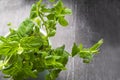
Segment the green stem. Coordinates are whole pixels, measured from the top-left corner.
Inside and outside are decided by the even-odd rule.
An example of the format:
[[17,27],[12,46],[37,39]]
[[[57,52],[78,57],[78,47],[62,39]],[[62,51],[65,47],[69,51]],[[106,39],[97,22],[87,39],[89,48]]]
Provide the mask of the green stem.
[[80,51],[80,53],[97,53],[99,51],[97,50],[91,51],[87,50],[89,51]]
[[39,16],[43,22],[43,24],[45,27],[47,34],[48,37],[48,31],[46,23],[44,19],[41,15],[41,13],[39,13]]

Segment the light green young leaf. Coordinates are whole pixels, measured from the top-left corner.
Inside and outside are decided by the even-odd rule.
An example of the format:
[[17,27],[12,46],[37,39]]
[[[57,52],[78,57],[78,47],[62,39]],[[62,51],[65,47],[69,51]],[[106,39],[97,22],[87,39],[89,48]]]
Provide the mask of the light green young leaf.
[[72,10],[68,8],[64,8],[61,14],[65,14],[63,15],[70,14],[71,15],[72,14]]
[[100,40],[90,48],[91,51],[94,50],[98,49],[103,43],[103,39]]
[[13,24],[10,22],[6,24],[9,26],[11,26]]
[[22,54],[24,50],[22,47],[19,47],[17,53],[18,54]]
[[93,59],[93,55],[89,49],[84,48],[84,49],[81,50],[79,54],[80,58],[82,58],[84,63],[88,63]]
[[38,17],[37,17],[33,19],[33,22],[38,26],[42,25],[41,24],[41,19]]
[[39,0],[36,4],[39,8],[40,7],[43,0]]
[[84,49],[83,48],[83,44],[80,44],[79,47],[80,50]]

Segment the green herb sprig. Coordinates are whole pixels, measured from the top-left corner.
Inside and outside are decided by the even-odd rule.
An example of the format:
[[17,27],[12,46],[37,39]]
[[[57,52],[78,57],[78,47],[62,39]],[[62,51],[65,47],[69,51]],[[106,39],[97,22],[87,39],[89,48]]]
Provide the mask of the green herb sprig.
[[[42,0],[41,0],[33,4],[30,12],[30,16],[22,22],[19,26],[17,30],[11,29],[10,27],[10,33],[6,36],[0,36],[0,69],[5,76],[3,77],[8,78],[9,78],[13,80],[26,80],[31,77],[33,78],[37,78],[37,75],[45,70],[46,70],[49,72],[46,76],[46,80],[54,80],[58,77],[59,73],[63,70],[66,70],[66,67],[65,67],[68,61],[69,56],[75,57],[73,56],[78,55],[83,59],[84,64],[85,63],[89,63],[92,60],[94,55],[99,52],[99,47],[102,45],[103,41],[102,39],[92,46],[93,47],[88,48],[84,48],[82,44],[79,45],[79,46],[74,43],[71,54],[66,51],[65,49],[65,45],[62,46],[54,49],[50,43],[49,40],[49,38],[55,36],[56,32],[56,25],[59,24],[63,27],[69,26],[68,25],[68,23],[64,16],[68,15],[73,14],[70,8],[65,7],[62,1],[63,0],[59,0],[55,3],[54,1],[56,0],[48,0],[54,5],[50,8],[46,6],[48,5],[42,3]],[[44,30],[44,34],[43,32],[42,30]]]

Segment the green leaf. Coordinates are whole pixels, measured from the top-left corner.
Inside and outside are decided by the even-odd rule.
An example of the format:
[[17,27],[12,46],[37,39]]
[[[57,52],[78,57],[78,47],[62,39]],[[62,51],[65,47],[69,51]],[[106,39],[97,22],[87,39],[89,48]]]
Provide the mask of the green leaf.
[[68,14],[72,14],[72,10],[68,8],[64,8],[61,14],[65,14],[64,15]]
[[11,35],[14,34],[12,35],[16,34],[16,30],[15,30],[11,28],[9,28],[10,33]]
[[103,43],[103,39],[100,40],[89,49],[91,50],[95,50],[99,48]]
[[55,54],[61,56],[64,54],[63,51],[64,53],[65,45],[62,46],[55,49]]
[[72,48],[72,57],[76,55],[76,54],[80,52],[80,50],[76,44],[74,43],[73,47]]
[[37,8],[36,4],[33,4],[31,7],[31,11],[30,12],[38,10],[37,9]]
[[[17,61],[14,61],[13,65],[12,63],[12,66],[5,68],[4,68],[2,72],[8,75],[14,76],[22,69],[22,65],[20,57],[18,57]],[[17,57],[17,56],[16,55],[16,57]],[[11,64],[10,63],[10,65],[11,65]]]
[[55,35],[56,33],[56,29],[55,25],[56,27],[56,22],[53,20],[49,20],[46,22],[47,28],[47,32],[49,37],[51,37]]
[[10,41],[7,39],[3,37],[0,38],[2,42],[1,41],[0,48],[0,55],[7,55],[5,56],[10,55],[16,54],[16,53],[18,46],[18,42],[14,41]]
[[42,38],[40,37],[30,36],[32,37],[25,37],[20,40],[20,43],[21,47],[28,49],[31,48],[31,49],[40,48],[43,44]]
[[62,0],[59,0],[55,5],[54,3],[54,7],[57,14],[60,14],[62,11],[64,6]]
[[41,24],[41,19],[38,17],[37,17],[33,19],[33,22],[38,26],[42,25]]
[[90,63],[90,60],[89,59],[85,59],[84,58],[83,63]]
[[47,18],[50,20],[54,20],[55,18],[55,14],[50,14],[46,16],[48,17]]
[[39,8],[40,7],[43,0],[39,0],[36,4]]
[[10,22],[6,24],[9,26],[12,26],[12,23]]
[[32,19],[37,17],[38,15],[37,9],[37,5],[35,4],[33,4],[31,8],[30,15],[31,20]]
[[23,53],[24,49],[21,47],[19,47],[18,50],[17,54],[19,54]]
[[1,36],[0,37],[0,41],[5,42],[3,43],[8,43],[8,41],[5,37]]
[[48,0],[51,2],[55,2],[55,0]]
[[30,19],[27,19],[21,23],[17,31],[17,32],[20,36],[24,36],[32,34],[33,30],[34,24]]
[[93,59],[93,55],[91,51],[88,49],[85,48],[81,50],[79,54],[80,58],[82,58],[83,59],[83,63],[88,63]]
[[80,51],[81,50],[83,49],[83,45],[81,43],[79,46]]
[[67,51],[63,50],[65,49],[65,45],[64,44],[63,46],[56,48],[53,53],[54,55],[61,56],[59,59],[56,60],[61,63],[65,66],[67,64],[69,55],[70,55]]
[[33,19],[37,17],[38,15],[36,11],[32,11],[30,14],[30,19]]
[[46,76],[46,80],[56,80],[56,79],[58,76],[61,70],[62,69],[55,69],[57,70],[53,70]]
[[68,26],[68,24],[67,20],[63,17],[59,17],[59,21],[58,19],[60,25],[64,26]]
[[48,30],[48,36],[51,37],[55,35],[56,34],[56,30],[55,30],[51,28]]

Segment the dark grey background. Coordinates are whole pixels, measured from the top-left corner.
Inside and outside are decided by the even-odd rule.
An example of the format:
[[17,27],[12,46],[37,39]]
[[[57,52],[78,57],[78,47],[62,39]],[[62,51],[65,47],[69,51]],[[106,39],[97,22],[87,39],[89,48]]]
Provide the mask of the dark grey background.
[[[104,40],[104,44],[101,48],[101,50],[100,54],[96,55],[93,61],[89,64],[83,64],[81,59],[77,58],[79,57],[71,58],[70,57],[69,62],[67,65],[68,70],[66,71],[61,72],[61,73],[58,78],[58,80],[120,80],[120,68],[119,70],[120,62],[120,31],[119,33],[120,27],[120,22],[119,24],[120,18],[120,1],[118,0],[63,0],[67,7],[71,8],[73,11],[73,15],[71,16],[67,16],[67,18],[69,22],[69,27],[65,28],[62,28],[58,27],[57,33],[55,37],[51,39],[52,43],[54,47],[61,46],[62,44],[66,44],[66,48],[69,52],[71,51],[72,43],[75,42],[79,44],[79,43],[83,43],[85,47],[89,47],[100,39],[103,38]],[[4,35],[8,32],[8,28],[6,24],[9,22],[13,22],[14,27],[18,26],[22,20],[29,16],[29,13],[31,5],[38,0],[0,0],[0,35]],[[3,80],[2,75],[0,76],[0,80]]]

